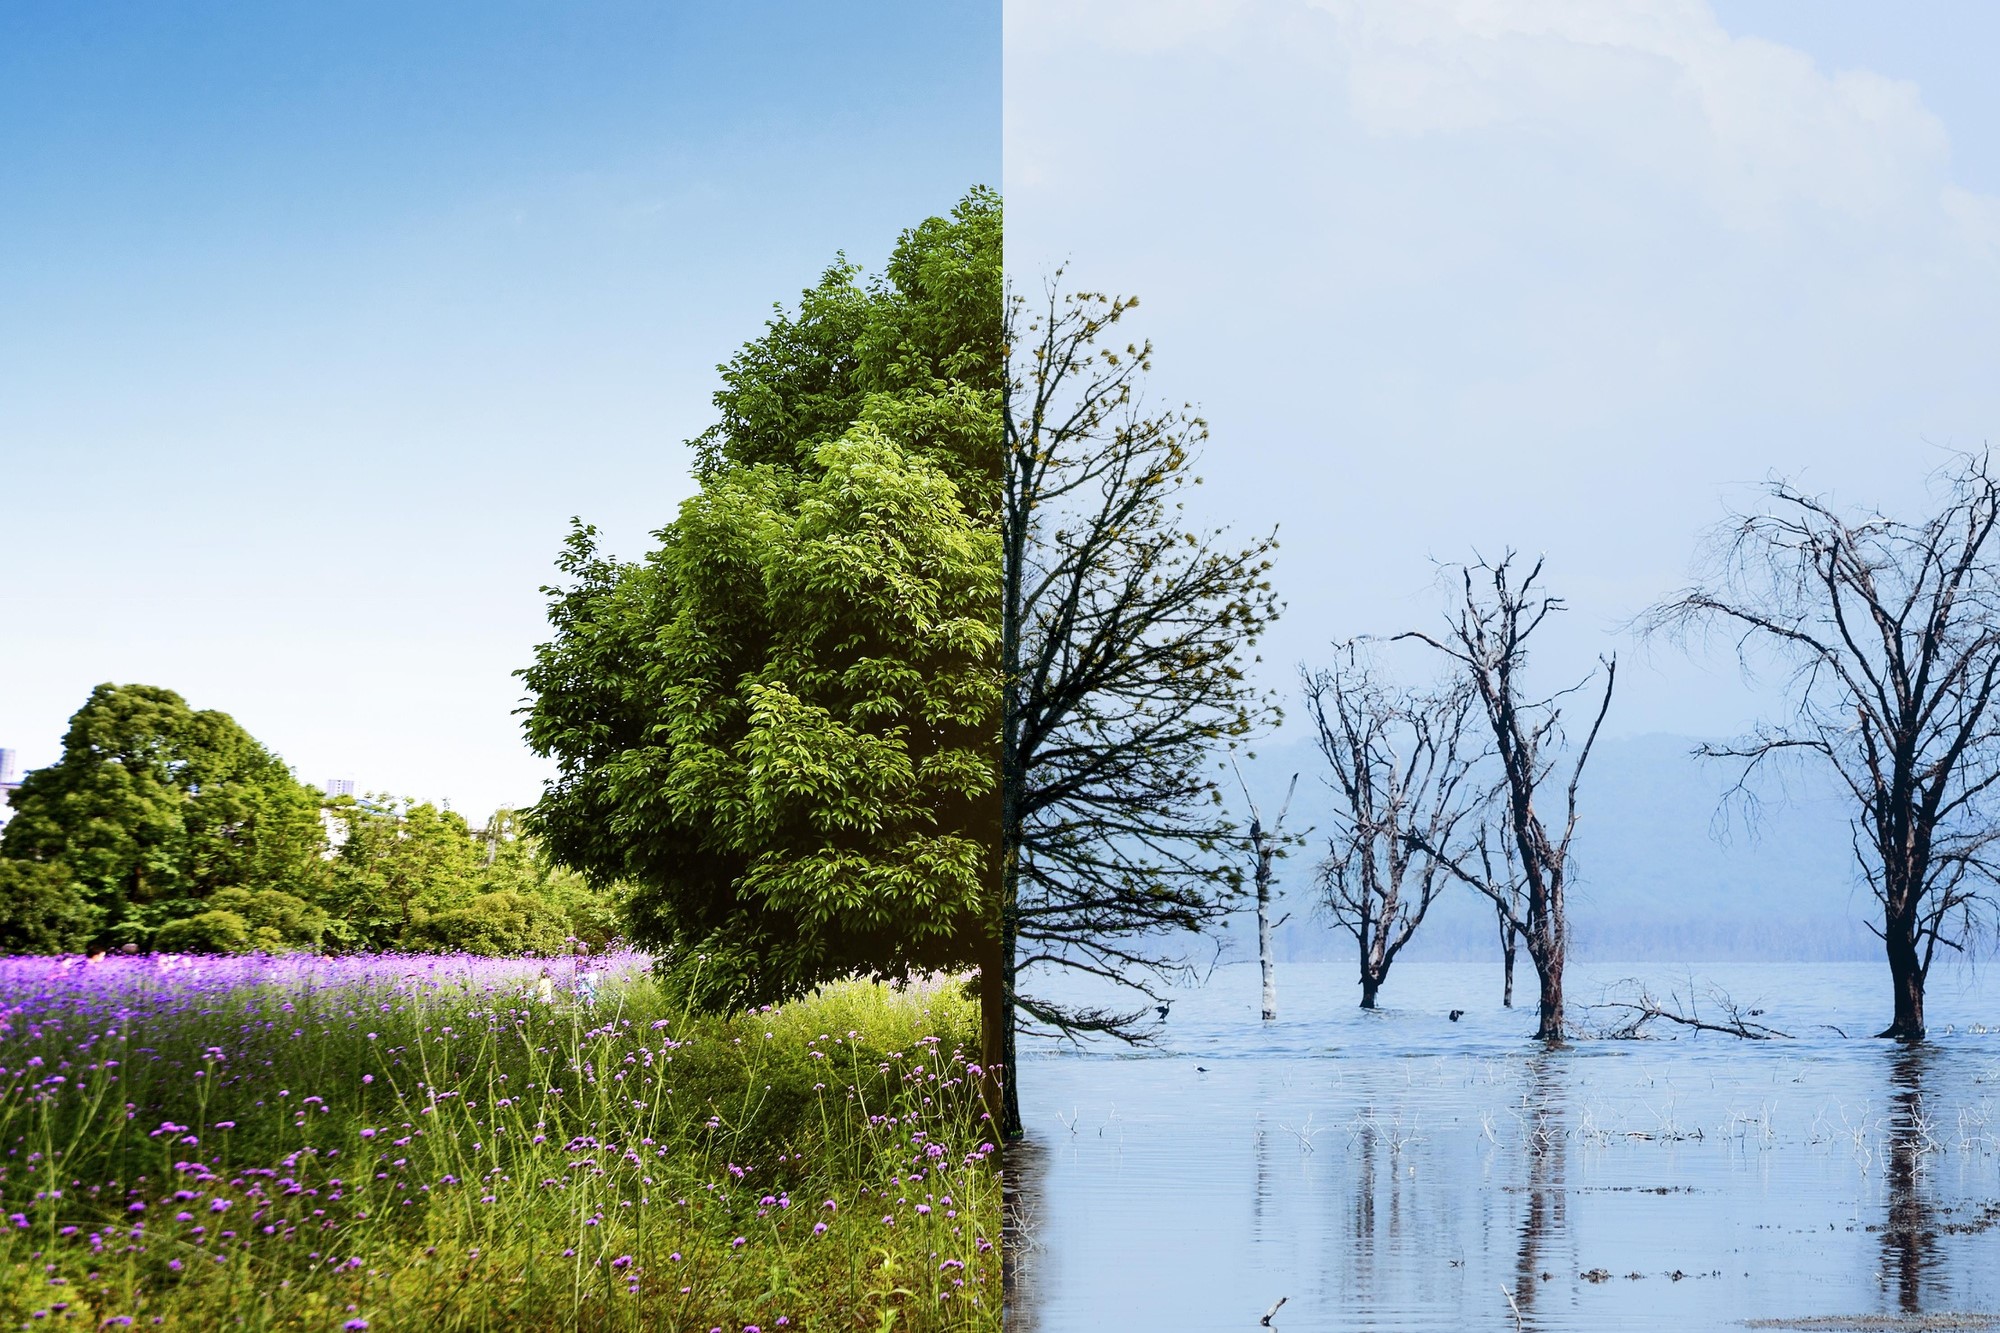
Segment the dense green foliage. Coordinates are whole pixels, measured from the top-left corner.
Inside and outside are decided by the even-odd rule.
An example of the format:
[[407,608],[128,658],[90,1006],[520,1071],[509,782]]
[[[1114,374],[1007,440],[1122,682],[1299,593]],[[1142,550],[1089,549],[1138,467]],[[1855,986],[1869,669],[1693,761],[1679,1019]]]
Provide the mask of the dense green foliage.
[[327,803],[330,820],[340,831],[321,900],[332,914],[328,939],[340,949],[466,952],[487,955],[563,952],[573,940],[598,948],[618,934],[616,892],[594,892],[580,874],[553,866],[510,811],[499,811],[477,832],[458,814],[432,805],[379,797],[361,801],[341,797]]
[[555,867],[507,810],[476,831],[459,815],[430,805],[381,797],[324,801],[224,713],[191,710],[177,694],[155,686],[99,686],[72,719],[61,759],[29,774],[13,798],[16,814],[0,837],[0,952],[77,952],[120,947],[200,953],[383,949],[489,954],[562,953],[576,940],[598,948],[618,934],[618,894],[593,890],[580,874]]
[[[721,1019],[686,1017],[628,955],[591,997],[574,988],[565,962],[552,999],[537,998],[532,964],[346,960],[272,965],[214,959],[168,974],[143,959],[74,967],[42,986],[13,970],[25,1007],[0,1028],[0,1186],[0,1325],[434,1333],[462,1330],[999,1330],[999,1183],[965,1065],[976,1016],[956,990],[899,992],[852,984],[782,1009]],[[290,969],[258,980],[231,971],[262,966]]]
[[996,926],[999,546],[997,528],[1001,387],[1001,214],[997,195],[975,190],[952,211],[904,233],[884,274],[868,281],[842,262],[722,369],[718,423],[695,442],[701,485],[642,562],[624,564],[599,554],[591,528],[579,524],[559,565],[569,584],[550,591],[553,636],[526,671],[529,740],[561,767],[532,817],[555,857],[598,881],[628,880],[630,938],[657,953],[680,993],[716,1010],[788,998],[832,977],[960,966],[973,962]]
[[0,953],[40,954],[78,951],[87,946],[101,918],[87,903],[66,865],[60,862],[41,863],[0,857]]
[[[0,837],[0,859],[63,869],[72,888],[71,920],[81,911],[92,918],[90,930],[60,932],[68,944],[84,936],[99,946],[147,941],[164,923],[205,910],[203,901],[224,887],[306,896],[318,879],[322,838],[316,793],[294,779],[282,763],[223,712],[193,710],[174,692],[152,686],[104,684],[72,718],[59,761],[29,773],[12,799],[16,812]],[[10,920],[21,909],[10,902],[0,913]],[[51,881],[46,870],[38,882],[44,892]]]

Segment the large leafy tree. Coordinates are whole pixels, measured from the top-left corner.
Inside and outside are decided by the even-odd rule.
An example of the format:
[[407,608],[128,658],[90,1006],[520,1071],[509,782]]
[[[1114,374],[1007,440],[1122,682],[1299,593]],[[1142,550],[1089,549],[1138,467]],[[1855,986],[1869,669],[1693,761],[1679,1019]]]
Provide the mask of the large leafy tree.
[[[721,369],[717,424],[694,442],[701,485],[644,560],[625,564],[599,552],[591,527],[578,525],[559,564],[567,582],[550,590],[553,635],[526,670],[528,739],[560,766],[529,821],[556,858],[601,882],[628,881],[630,937],[660,954],[663,973],[697,1004],[717,1009],[786,999],[832,977],[990,964],[996,942],[999,545],[996,517],[1001,441],[1001,212],[997,195],[976,189],[950,213],[904,232],[883,274],[868,280],[842,261]],[[998,988],[987,986],[990,1032],[997,1031]]]
[[[29,773],[11,799],[16,812],[0,837],[0,858],[58,868],[97,921],[88,943],[147,943],[160,924],[200,912],[204,901],[223,888],[309,895],[322,873],[318,793],[294,779],[285,765],[224,712],[191,709],[175,692],[150,685],[99,685],[71,720],[59,761]],[[74,944],[76,914],[57,913],[72,923],[61,937]],[[51,893],[49,871],[37,878],[38,893]]]

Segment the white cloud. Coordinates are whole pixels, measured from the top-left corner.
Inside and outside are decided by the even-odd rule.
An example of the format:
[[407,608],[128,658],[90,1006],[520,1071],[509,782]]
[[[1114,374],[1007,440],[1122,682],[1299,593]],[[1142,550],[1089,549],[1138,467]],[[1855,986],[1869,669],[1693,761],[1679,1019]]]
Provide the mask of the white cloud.
[[[1273,36],[1342,95],[1356,123],[1376,135],[1531,134],[1595,148],[1636,162],[1703,194],[1736,226],[1773,226],[1785,209],[1802,205],[1870,219],[1907,207],[1913,190],[1939,204],[1948,160],[1948,136],[1913,84],[1862,71],[1825,71],[1800,50],[1725,31],[1704,0],[1306,0],[1105,0],[1082,4],[1029,0],[1007,6],[1009,57],[1031,64],[1058,46],[1102,53],[1101,78],[1117,83],[1113,61],[1174,51],[1258,50]],[[1271,71],[1280,80],[1306,70]]]
[[[1081,282],[1144,294],[1166,397],[1200,400],[1217,428],[1209,496],[1224,518],[1285,527],[1282,573],[1294,609],[1266,655],[1284,664],[1332,636],[1401,623],[1427,584],[1428,558],[1460,556],[1469,544],[1546,549],[1574,581],[1579,626],[1611,624],[1682,577],[1696,532],[1719,514],[1718,493],[1777,469],[1890,505],[1912,491],[1942,444],[1971,445],[2000,434],[2000,202],[1952,180],[1951,134],[1995,133],[1987,123],[1944,125],[1913,82],[1824,65],[1799,49],[1727,30],[1701,0],[1261,0],[1209,5],[1144,0],[1010,0],[1006,12],[1006,158],[1010,260],[1021,277],[1066,257]],[[1633,725],[1698,727],[1633,705]]]

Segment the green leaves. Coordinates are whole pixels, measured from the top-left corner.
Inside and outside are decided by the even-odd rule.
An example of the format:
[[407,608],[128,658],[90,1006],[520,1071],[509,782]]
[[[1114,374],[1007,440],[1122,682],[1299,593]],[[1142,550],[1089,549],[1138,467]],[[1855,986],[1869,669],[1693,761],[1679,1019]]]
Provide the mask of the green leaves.
[[73,878],[67,866],[59,862],[44,864],[0,857],[0,952],[43,954],[81,951],[101,926],[102,914],[90,905],[81,886]]
[[16,814],[0,838],[0,858],[62,867],[98,922],[89,939],[98,945],[147,941],[155,925],[195,910],[195,905],[224,887],[307,893],[321,875],[318,796],[225,713],[193,710],[171,690],[150,686],[99,685],[71,720],[59,762],[29,774],[14,799]]
[[557,856],[598,880],[631,879],[631,938],[663,953],[665,970],[696,1002],[717,1007],[782,999],[851,972],[891,975],[966,962],[988,926],[996,861],[1000,547],[994,517],[1000,450],[1000,242],[998,198],[976,190],[951,215],[905,232],[885,276],[865,282],[843,262],[724,367],[718,424],[696,442],[702,484],[643,562],[611,566],[580,526],[562,566],[574,582],[550,593],[553,636],[526,671],[528,738],[561,769],[532,816]]

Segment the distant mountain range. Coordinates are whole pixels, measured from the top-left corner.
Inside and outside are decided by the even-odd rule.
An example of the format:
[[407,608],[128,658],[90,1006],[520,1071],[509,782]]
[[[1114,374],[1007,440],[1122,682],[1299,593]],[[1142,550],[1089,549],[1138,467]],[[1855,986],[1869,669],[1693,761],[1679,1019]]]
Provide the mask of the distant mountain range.
[[[1754,810],[1722,798],[1737,776],[1733,764],[1694,759],[1695,739],[1649,735],[1599,742],[1580,787],[1575,879],[1570,898],[1574,958],[1580,961],[1765,959],[1805,961],[1879,957],[1880,946],[1864,925],[1875,906],[1852,855],[1847,807],[1819,775],[1795,771],[1785,784],[1759,783]],[[1287,830],[1328,827],[1333,798],[1322,778],[1326,764],[1310,740],[1260,744],[1243,771],[1268,821],[1275,816],[1291,773],[1301,775]],[[1350,957],[1353,943],[1314,910],[1313,867],[1325,852],[1324,835],[1317,831],[1279,867],[1288,920],[1276,935],[1280,958],[1291,962]],[[1460,886],[1437,904],[1403,957],[1440,960],[1497,957],[1494,914],[1485,901]],[[1227,932],[1226,957],[1254,956],[1254,927],[1247,912]],[[1543,815],[1553,821],[1563,799],[1557,786]]]

